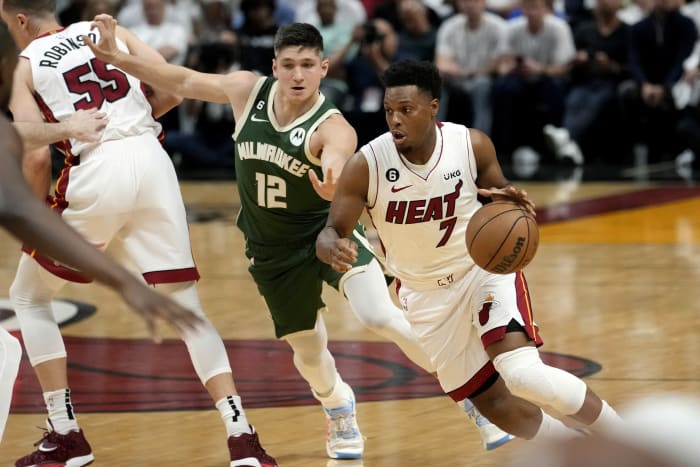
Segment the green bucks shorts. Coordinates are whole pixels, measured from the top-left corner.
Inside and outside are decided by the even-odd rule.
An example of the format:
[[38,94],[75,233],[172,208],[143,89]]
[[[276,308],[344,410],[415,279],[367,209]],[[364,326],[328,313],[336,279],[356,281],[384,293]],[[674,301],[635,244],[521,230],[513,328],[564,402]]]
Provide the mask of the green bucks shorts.
[[297,244],[292,243],[276,246],[254,245],[248,242],[246,246],[246,255],[250,261],[249,271],[267,304],[274,323],[276,336],[280,338],[289,334],[314,328],[318,311],[325,306],[321,297],[323,281],[338,290],[343,279],[360,271],[374,259],[372,252],[368,249],[363,227],[359,223],[354,232],[354,239],[358,245],[358,259],[352,270],[345,273],[339,273],[318,259],[315,252],[315,241]]

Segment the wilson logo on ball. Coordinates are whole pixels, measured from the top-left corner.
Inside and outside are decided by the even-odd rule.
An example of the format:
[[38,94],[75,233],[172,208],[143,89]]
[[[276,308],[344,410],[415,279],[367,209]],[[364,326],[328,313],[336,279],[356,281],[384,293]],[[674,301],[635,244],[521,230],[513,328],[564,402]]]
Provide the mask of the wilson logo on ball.
[[518,256],[522,249],[525,245],[526,239],[523,237],[518,237],[517,241],[513,248],[512,253],[502,258],[501,262],[496,265],[493,269],[494,272],[503,273],[510,270],[511,265],[518,259]]
[[526,210],[515,202],[507,201],[496,201],[484,205],[475,212],[468,223],[466,234],[466,242],[469,253],[474,262],[480,267],[492,273],[501,274],[508,274],[522,269],[532,260],[537,250],[539,241],[539,233],[536,221]]

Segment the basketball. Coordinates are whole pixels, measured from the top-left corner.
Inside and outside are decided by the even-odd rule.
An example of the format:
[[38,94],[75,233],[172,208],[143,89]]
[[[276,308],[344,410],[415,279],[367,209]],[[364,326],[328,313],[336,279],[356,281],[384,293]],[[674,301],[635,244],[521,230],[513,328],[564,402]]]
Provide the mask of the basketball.
[[534,257],[538,247],[539,239],[538,226],[533,216],[515,202],[507,201],[494,201],[483,206],[474,213],[467,226],[466,237],[467,248],[471,257],[477,265],[489,272],[497,274],[506,274],[523,269]]

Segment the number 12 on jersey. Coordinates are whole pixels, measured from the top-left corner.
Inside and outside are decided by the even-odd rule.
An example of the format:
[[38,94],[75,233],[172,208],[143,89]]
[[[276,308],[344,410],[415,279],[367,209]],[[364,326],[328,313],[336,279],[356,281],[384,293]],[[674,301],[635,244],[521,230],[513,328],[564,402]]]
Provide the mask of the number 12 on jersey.
[[267,174],[256,172],[257,194],[257,202],[259,206],[267,208],[287,208],[286,197],[286,183],[284,179],[279,177]]

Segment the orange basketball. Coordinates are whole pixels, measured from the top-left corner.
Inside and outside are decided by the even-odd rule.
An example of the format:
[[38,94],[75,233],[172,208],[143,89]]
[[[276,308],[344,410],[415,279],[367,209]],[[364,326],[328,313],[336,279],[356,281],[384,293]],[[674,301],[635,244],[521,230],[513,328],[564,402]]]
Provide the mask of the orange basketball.
[[539,240],[538,226],[534,218],[523,208],[516,203],[509,201],[494,201],[483,206],[474,213],[467,227],[466,236],[466,242],[469,253],[476,264],[487,271],[498,274],[506,274],[520,270],[530,263],[537,251]]

